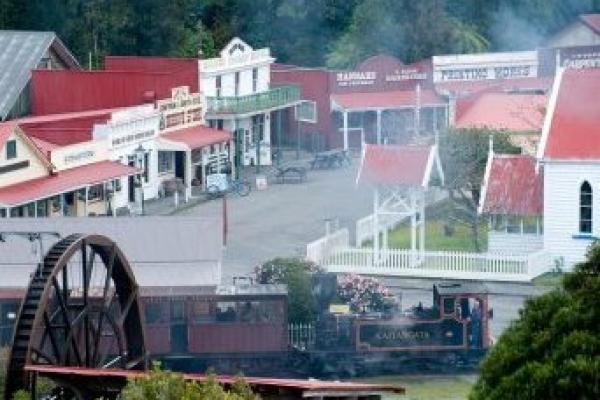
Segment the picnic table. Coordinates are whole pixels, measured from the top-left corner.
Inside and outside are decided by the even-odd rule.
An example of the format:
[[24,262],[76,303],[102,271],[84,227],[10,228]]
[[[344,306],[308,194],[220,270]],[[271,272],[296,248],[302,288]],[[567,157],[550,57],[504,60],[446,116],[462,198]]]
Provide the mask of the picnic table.
[[339,149],[333,149],[326,151],[320,152],[315,154],[314,159],[310,163],[312,169],[330,169],[336,167],[342,167],[345,163],[349,165],[351,164],[351,160],[347,150]]
[[289,182],[300,183],[306,181],[307,177],[306,168],[299,166],[285,166],[283,167],[275,167],[275,176],[278,183],[284,183]]

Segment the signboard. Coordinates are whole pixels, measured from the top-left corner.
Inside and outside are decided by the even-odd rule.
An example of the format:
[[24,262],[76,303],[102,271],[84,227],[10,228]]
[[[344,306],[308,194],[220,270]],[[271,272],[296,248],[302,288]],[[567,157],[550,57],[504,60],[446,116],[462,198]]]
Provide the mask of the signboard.
[[373,71],[349,71],[347,72],[338,72],[336,75],[336,81],[338,86],[353,86],[370,85],[374,84],[377,78],[377,73]]
[[405,69],[398,69],[391,73],[386,75],[385,78],[386,82],[394,82],[412,80],[426,80],[428,76],[426,72],[421,71],[416,68],[407,68]]
[[161,115],[160,122],[160,129],[163,130],[175,127],[187,125],[193,123],[201,123],[203,118],[203,114],[202,97],[200,93],[189,93],[189,87],[185,86],[181,86],[172,89],[171,99],[166,99],[160,100],[156,103]]
[[600,48],[599,50],[581,54],[575,54],[563,60],[562,66],[568,68],[580,69],[587,68],[600,68]]
[[223,173],[217,173],[213,174],[210,174],[206,176],[206,187],[209,188],[212,186],[215,186],[219,188],[219,191],[223,191],[227,190],[228,186],[227,175]]
[[349,314],[350,312],[350,308],[348,304],[331,304],[329,307],[329,312],[333,314]]
[[534,77],[538,77],[538,67],[539,63],[537,51],[518,51],[516,52],[482,53],[441,56],[434,56],[433,60],[434,82],[459,81],[472,81],[494,79],[512,79]]
[[448,320],[425,322],[410,324],[378,323],[377,322],[359,323],[358,330],[358,339],[357,343],[360,348],[374,350],[413,349],[424,347],[456,348],[464,346],[464,341],[463,324],[455,320]]

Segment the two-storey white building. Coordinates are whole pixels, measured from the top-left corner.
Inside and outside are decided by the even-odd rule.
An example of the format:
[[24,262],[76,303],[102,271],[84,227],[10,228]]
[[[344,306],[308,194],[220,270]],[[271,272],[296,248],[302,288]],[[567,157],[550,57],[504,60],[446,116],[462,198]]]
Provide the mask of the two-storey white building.
[[565,268],[570,268],[575,263],[584,259],[586,251],[590,245],[600,237],[600,209],[599,205],[600,184],[600,68],[590,68],[588,69],[569,69],[559,70],[554,84],[544,125],[538,156],[539,161],[543,167],[544,181],[544,249],[549,252],[556,258],[564,261]]
[[239,38],[234,38],[220,53],[220,57],[200,60],[199,65],[200,88],[206,97],[206,119],[209,126],[231,131],[234,135],[235,148],[234,161],[236,169],[250,165],[270,165],[273,158],[273,145],[280,145],[284,125],[282,121],[284,110],[300,103],[300,88],[293,86],[284,86],[272,87],[270,83],[270,68],[275,59],[271,56],[269,48],[254,49]]

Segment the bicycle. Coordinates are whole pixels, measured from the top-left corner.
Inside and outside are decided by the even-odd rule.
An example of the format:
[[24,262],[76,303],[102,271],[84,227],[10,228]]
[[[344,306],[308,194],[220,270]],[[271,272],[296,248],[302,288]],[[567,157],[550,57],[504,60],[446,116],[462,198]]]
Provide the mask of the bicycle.
[[215,199],[221,197],[225,194],[230,193],[234,193],[241,197],[245,197],[249,195],[251,190],[251,185],[247,181],[243,180],[228,180],[227,186],[224,190],[216,185],[212,185],[207,188],[206,192],[209,199]]

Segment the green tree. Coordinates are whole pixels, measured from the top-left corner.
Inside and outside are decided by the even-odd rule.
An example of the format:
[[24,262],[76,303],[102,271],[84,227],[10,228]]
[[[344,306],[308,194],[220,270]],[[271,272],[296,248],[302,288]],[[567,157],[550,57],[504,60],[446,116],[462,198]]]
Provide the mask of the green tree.
[[256,278],[258,283],[265,284],[286,284],[288,289],[288,321],[295,323],[306,323],[314,321],[315,317],[315,299],[312,292],[312,274],[320,269],[314,263],[297,258],[276,258],[262,264],[255,269]]
[[453,222],[467,225],[471,230],[474,247],[477,251],[481,251],[480,236],[480,217],[477,211],[480,198],[481,187],[489,150],[489,143],[490,137],[494,137],[494,152],[499,153],[519,153],[520,149],[510,143],[508,133],[495,131],[483,128],[467,129],[452,130],[440,137],[440,147],[439,151],[445,177],[445,187],[448,191],[449,197],[453,205],[451,218]]
[[560,288],[539,297],[528,300],[518,318],[504,333],[482,364],[480,377],[470,396],[470,400],[519,399],[537,400],[571,399],[600,399],[600,295],[600,247],[596,244],[589,250],[586,261],[575,267],[574,272],[566,275]]

